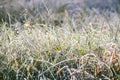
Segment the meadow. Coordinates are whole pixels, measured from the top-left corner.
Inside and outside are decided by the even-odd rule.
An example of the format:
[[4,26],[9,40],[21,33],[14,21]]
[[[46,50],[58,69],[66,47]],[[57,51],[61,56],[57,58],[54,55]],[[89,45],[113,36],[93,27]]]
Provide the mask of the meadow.
[[119,80],[120,78],[120,22],[120,17],[119,13],[115,12],[103,11],[99,13],[97,10],[83,9],[81,9],[81,11],[79,15],[74,18],[70,17],[68,13],[64,10],[63,6],[59,11],[52,14],[46,14],[45,18],[43,19],[42,19],[44,16],[32,16],[32,19],[27,18],[29,14],[30,16],[30,12],[26,12],[28,11],[26,9],[20,17],[21,18],[20,20],[16,19],[12,14],[7,14],[9,19],[5,20],[1,20],[0,25],[0,80]]

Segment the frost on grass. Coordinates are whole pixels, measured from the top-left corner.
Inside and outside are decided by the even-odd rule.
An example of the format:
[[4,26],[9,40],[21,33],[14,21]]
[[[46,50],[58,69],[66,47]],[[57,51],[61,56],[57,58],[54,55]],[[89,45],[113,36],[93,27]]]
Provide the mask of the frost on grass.
[[95,14],[92,11],[88,10],[87,12],[83,10],[82,16],[75,20],[69,17],[67,14],[62,18],[64,22],[60,25],[54,25],[53,19],[54,17],[55,19],[57,14],[52,14],[53,18],[48,18],[47,18],[45,22],[41,23],[37,22],[37,20],[32,20],[34,21],[27,19],[26,18],[24,23],[20,23],[19,21],[9,24],[9,23],[4,22],[0,24],[0,64],[0,79],[5,80],[3,79],[10,80],[24,80],[35,79],[37,80],[42,79],[46,80],[51,79],[63,80],[63,79],[67,80],[72,79],[70,80],[97,79],[120,79],[120,60],[119,45],[120,41],[119,28],[119,18],[117,13],[112,13],[108,16],[107,13],[102,13],[101,15]]

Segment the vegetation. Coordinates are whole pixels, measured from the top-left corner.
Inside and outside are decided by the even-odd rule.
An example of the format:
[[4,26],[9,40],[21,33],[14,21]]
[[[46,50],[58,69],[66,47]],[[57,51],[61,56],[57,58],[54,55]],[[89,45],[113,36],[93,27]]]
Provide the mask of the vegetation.
[[28,18],[24,17],[24,18],[21,23],[18,19],[12,22],[12,17],[7,21],[2,21],[0,24],[0,80],[97,80],[101,79],[106,80],[119,80],[120,78],[120,46],[119,48],[120,42],[120,27],[119,14],[115,12],[114,13],[110,12],[102,12],[101,14],[97,14],[95,13],[91,10],[86,10],[88,9],[81,10],[81,12],[77,19],[73,19],[69,17],[66,11],[64,13],[63,8],[61,8],[63,14],[55,13],[47,16],[45,20],[42,20],[41,17],[34,17],[33,21]]

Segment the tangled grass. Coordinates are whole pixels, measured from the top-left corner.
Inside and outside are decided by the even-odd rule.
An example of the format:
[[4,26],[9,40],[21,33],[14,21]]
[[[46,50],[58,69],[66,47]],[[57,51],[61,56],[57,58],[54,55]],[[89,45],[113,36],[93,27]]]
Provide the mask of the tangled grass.
[[70,18],[66,15],[62,18],[62,24],[57,21],[59,24],[55,25],[54,20],[56,18],[55,14],[51,15],[55,17],[49,18],[44,23],[40,23],[35,20],[33,21],[25,20],[25,21],[24,25],[17,21],[11,24],[4,22],[0,24],[0,79],[3,80],[96,80],[101,79],[116,80],[120,79],[120,55],[119,51],[120,47],[119,48],[120,39],[119,18],[117,13],[110,13],[109,17],[105,12],[101,15],[95,15],[90,10],[88,14],[88,11],[87,13],[83,12],[78,18],[74,20]]

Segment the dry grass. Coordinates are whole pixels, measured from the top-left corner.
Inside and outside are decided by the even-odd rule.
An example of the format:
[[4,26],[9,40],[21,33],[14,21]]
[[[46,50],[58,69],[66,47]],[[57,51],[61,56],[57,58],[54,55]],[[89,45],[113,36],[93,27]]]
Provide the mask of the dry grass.
[[0,32],[0,79],[3,80],[43,80],[54,80],[52,79],[59,80],[93,80],[102,79],[115,80],[120,79],[120,55],[119,51],[120,47],[119,48],[120,39],[119,18],[117,13],[110,13],[109,17],[106,12],[101,15],[94,15],[93,11],[88,11],[87,13],[83,11],[78,18],[79,19],[74,20],[68,17],[68,16],[65,12],[65,14],[63,18],[63,23],[61,24],[54,25],[54,19],[56,19],[56,14],[51,15],[44,23],[40,23],[36,21],[37,20],[31,21],[25,20],[25,21],[24,25],[17,21],[11,24],[9,24],[5,22],[1,23]]

